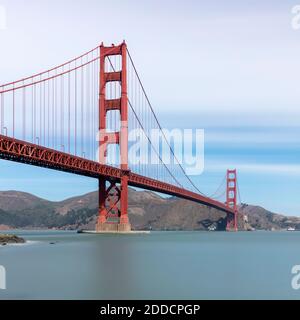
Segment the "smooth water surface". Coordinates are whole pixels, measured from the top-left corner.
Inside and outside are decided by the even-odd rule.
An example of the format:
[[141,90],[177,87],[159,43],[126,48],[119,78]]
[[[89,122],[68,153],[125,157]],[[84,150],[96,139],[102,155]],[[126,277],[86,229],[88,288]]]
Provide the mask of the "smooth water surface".
[[19,231],[14,232],[29,241],[24,245],[12,245],[0,246],[0,265],[5,266],[7,278],[7,290],[0,290],[0,299],[176,299],[300,299],[300,290],[292,290],[291,281],[293,276],[291,272],[293,265],[300,264],[300,232],[240,232],[236,233],[216,232],[153,232],[149,234],[121,235],[103,235],[81,234],[65,231]]

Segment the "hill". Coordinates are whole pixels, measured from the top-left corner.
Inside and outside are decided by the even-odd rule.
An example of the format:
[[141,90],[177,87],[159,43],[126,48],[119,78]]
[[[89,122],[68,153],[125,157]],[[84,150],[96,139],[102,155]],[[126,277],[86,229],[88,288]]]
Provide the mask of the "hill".
[[[94,229],[97,217],[98,192],[94,192],[57,202],[48,201],[26,193],[14,191],[5,191],[0,193],[0,229],[15,228],[47,228],[70,229]],[[139,230],[143,229],[162,230],[206,230],[209,226],[214,225],[217,230],[225,230],[226,221],[224,212],[206,206],[181,199],[173,198],[164,198],[150,191],[137,191],[131,188],[129,191],[129,215],[131,223],[134,229]],[[290,226],[295,227],[300,230],[300,218],[294,217],[288,217],[270,212],[261,207],[248,205],[244,205],[240,206],[239,229],[252,228],[270,230],[274,230],[285,229]],[[247,217],[248,223],[244,223],[243,214]]]
[[281,214],[277,214],[267,210],[262,207],[244,204],[239,207],[240,212],[244,214],[247,218],[250,225],[254,228],[258,230],[285,230],[290,227],[296,228],[295,229],[300,231],[300,217],[286,216]]

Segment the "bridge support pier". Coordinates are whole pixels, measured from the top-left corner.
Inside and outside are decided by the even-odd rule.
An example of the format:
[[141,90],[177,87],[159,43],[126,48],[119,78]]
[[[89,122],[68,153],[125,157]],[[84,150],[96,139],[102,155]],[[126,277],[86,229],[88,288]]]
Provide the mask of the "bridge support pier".
[[104,179],[99,179],[99,213],[98,220],[96,226],[96,232],[127,232],[131,231],[131,226],[129,222],[128,215],[128,177],[129,171],[125,171],[121,177],[121,181],[119,185],[114,181],[108,181]]
[[238,227],[237,218],[238,213],[237,212],[233,213],[235,214],[227,213],[226,221],[227,219],[226,227],[226,231],[238,231]]

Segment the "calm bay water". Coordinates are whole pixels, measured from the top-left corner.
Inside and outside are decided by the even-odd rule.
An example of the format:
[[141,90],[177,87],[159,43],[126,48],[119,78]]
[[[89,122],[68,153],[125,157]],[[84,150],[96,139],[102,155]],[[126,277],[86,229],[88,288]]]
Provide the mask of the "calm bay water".
[[6,268],[7,278],[7,290],[0,290],[0,299],[205,299],[300,299],[300,291],[291,288],[291,269],[293,265],[300,264],[300,232],[241,232],[237,233],[215,232],[154,232],[142,235],[92,235],[61,231],[17,231],[30,243],[23,245],[0,246],[0,264]]

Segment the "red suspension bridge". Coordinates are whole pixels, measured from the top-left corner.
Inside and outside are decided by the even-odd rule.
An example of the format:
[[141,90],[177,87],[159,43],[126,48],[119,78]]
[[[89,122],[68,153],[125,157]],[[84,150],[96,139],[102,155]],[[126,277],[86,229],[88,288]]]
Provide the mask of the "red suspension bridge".
[[[99,182],[99,215],[96,231],[129,231],[131,227],[128,217],[128,186],[138,187],[194,201],[224,211],[227,217],[227,230],[237,230],[237,215],[238,188],[236,170],[228,170],[223,182],[212,196],[207,196],[201,192],[186,173],[164,132],[153,109],[127,47],[124,41],[121,45],[106,47],[103,44],[76,58],[49,70],[9,83],[0,85],[0,157],[4,159],[96,178]],[[148,142],[153,164],[148,164],[148,154],[139,156],[145,160],[128,166],[128,132],[138,132],[142,132],[144,140]],[[170,163],[165,163],[161,151],[152,140],[150,132],[154,129],[158,130],[163,137],[162,142],[169,149],[172,159]],[[110,154],[118,159],[118,164],[111,160]],[[226,194],[225,203],[219,200]]]

